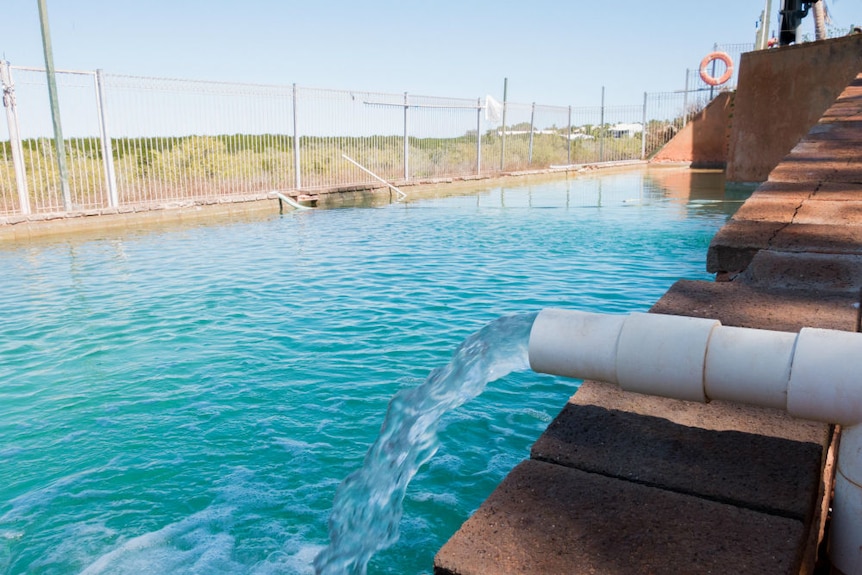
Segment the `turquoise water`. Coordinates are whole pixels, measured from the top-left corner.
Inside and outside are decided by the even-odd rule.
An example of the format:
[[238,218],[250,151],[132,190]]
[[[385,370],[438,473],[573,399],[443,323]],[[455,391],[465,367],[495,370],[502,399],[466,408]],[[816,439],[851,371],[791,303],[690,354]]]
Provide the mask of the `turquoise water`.
[[[358,467],[380,429],[389,399],[399,390],[418,386],[431,370],[445,363],[463,338],[500,316],[555,306],[610,312],[645,310],[678,278],[709,279],[703,270],[708,241],[739,203],[726,200],[720,175],[697,174],[690,198],[663,184],[665,177],[633,172],[526,186],[515,184],[470,195],[424,199],[381,207],[299,212],[252,221],[6,246],[0,253],[0,573],[312,573],[312,559],[328,544],[327,521],[338,484]],[[439,429],[440,449],[407,487],[399,542],[371,558],[369,573],[431,573],[434,553],[520,460],[576,388],[572,382],[525,372],[499,379],[480,396],[444,417]]]

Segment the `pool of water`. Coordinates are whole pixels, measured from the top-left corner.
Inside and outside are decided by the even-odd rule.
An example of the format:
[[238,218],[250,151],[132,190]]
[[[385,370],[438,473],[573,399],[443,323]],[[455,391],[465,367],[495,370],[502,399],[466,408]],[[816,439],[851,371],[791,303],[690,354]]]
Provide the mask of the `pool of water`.
[[[722,174],[672,170],[635,171],[531,184],[517,183],[463,195],[432,197],[378,207],[293,212],[257,220],[1,246],[0,256],[0,573],[312,573],[312,558],[328,543],[327,520],[338,483],[358,467],[378,432],[392,394],[422,382],[430,370],[445,363],[462,339],[501,315],[555,306],[607,312],[646,311],[676,279],[708,279],[704,262],[710,238],[742,201],[725,193]],[[406,491],[400,541],[371,560],[368,573],[430,574],[434,554],[520,460],[577,387],[574,382],[524,371],[494,382],[482,395],[444,417],[439,432],[440,450],[418,473]]]

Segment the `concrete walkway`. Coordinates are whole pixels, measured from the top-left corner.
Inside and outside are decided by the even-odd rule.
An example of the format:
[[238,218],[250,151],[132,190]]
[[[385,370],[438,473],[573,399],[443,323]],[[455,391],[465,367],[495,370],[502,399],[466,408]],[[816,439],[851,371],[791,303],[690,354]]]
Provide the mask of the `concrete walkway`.
[[[832,428],[827,425],[792,419],[780,412],[715,401],[707,405],[628,394],[606,384],[586,381],[533,447],[530,459],[519,464],[434,558],[436,575],[576,574],[793,574],[813,572],[831,483]],[[862,285],[862,73],[711,242],[707,258],[709,271],[716,273],[718,282],[678,281],[653,308],[652,312],[716,318],[726,325],[789,331],[806,326],[859,331],[859,308]]]

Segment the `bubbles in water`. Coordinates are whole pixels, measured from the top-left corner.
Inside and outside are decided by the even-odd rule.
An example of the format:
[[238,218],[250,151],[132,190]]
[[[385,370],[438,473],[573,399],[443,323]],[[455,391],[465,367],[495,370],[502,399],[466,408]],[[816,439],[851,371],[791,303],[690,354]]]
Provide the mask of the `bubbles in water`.
[[459,347],[448,365],[435,369],[420,386],[400,391],[391,401],[379,436],[367,453],[362,467],[347,477],[337,490],[329,523],[330,544],[314,560],[316,575],[365,574],[367,564],[374,553],[397,542],[402,511],[402,503],[407,485],[422,464],[432,457],[438,447],[436,431],[442,415],[480,394],[488,383],[515,371],[525,370],[529,367],[528,352],[529,335],[536,313],[505,316],[490,323],[466,339]]
[[232,561],[231,556],[235,541],[224,527],[235,510],[229,507],[208,509],[157,530],[126,540],[91,563],[82,571],[82,575],[124,574],[157,571],[165,573],[178,572],[240,572],[243,567]]

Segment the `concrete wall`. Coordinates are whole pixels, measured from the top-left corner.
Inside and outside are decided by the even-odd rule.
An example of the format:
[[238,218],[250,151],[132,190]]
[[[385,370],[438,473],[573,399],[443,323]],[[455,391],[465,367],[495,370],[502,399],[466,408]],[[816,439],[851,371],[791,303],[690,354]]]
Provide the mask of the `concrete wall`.
[[728,152],[727,179],[732,182],[761,182],[766,180],[769,174],[811,128],[862,68],[862,33],[834,39],[766,50],[744,53],[741,58],[738,85],[733,109]]
[[690,162],[693,168],[722,168],[726,167],[730,116],[732,107],[733,93],[725,92],[719,94],[707,107],[696,116],[669,142],[652,158],[650,162]]

